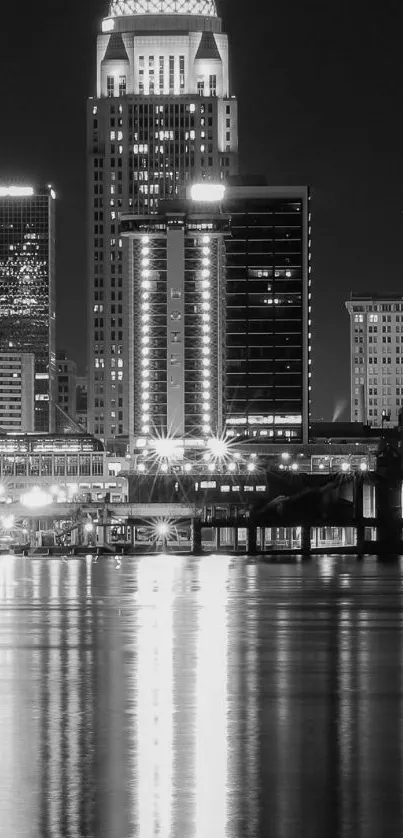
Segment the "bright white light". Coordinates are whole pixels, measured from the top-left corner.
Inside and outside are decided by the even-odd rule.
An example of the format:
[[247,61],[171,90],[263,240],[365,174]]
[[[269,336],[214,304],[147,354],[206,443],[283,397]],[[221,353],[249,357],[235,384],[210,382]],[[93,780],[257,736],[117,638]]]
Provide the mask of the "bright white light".
[[229,444],[225,439],[215,438],[211,438],[208,442],[208,447],[213,457],[218,458],[216,459],[222,458],[228,455],[229,448]]
[[145,473],[146,469],[146,466],[142,463],[141,462],[138,466],[138,472],[143,473]]
[[161,471],[166,473],[168,470],[168,465],[165,463],[164,462],[161,466]]
[[186,472],[190,472],[192,468],[191,464],[190,463],[186,463],[184,467],[184,469]]
[[191,199],[196,202],[219,202],[224,199],[225,191],[225,186],[222,184],[203,183],[199,184],[194,184],[191,188]]
[[91,522],[87,522],[84,526],[84,528],[85,532],[89,533],[94,531],[94,524]]
[[53,499],[51,495],[41,489],[37,485],[28,492],[20,496],[20,500],[21,504],[29,508],[41,508],[47,506],[53,502]]
[[149,243],[150,239],[149,236],[143,236],[142,239],[142,243],[145,244]]
[[319,464],[319,469],[322,470],[325,468],[324,464],[322,463]]
[[216,467],[214,463],[212,462],[208,464],[208,470],[213,473]]
[[6,515],[1,518],[1,525],[3,529],[7,530],[11,530],[13,527],[15,522],[15,518],[13,514],[9,514],[11,515]]
[[159,522],[156,526],[156,531],[160,537],[166,537],[168,536],[170,531],[170,527],[168,523],[163,521]]
[[142,425],[142,432],[145,433],[149,433],[150,427],[147,425]]
[[361,471],[366,471],[368,468],[368,466],[366,462],[361,462],[360,467]]
[[113,18],[107,18],[102,21],[102,32],[109,32],[114,30],[114,28],[115,22]]
[[157,438],[152,441],[152,446],[157,456],[161,459],[171,459],[179,455],[179,445],[177,440],[168,438]]
[[293,471],[297,471],[298,469],[298,464],[296,463],[292,463],[291,468]]
[[248,462],[247,468],[249,472],[253,472],[255,469],[255,464],[251,462],[249,464]]
[[236,468],[236,464],[234,463],[230,463],[228,467],[228,469],[230,472],[234,472]]
[[210,237],[206,235],[202,238],[203,244],[209,244],[210,242]]
[[33,195],[34,191],[33,187],[22,187],[14,186],[4,187],[0,186],[0,197],[29,197]]
[[350,468],[349,463],[345,462],[343,462],[341,467],[343,472],[347,472],[349,469]]
[[290,454],[287,452],[283,452],[281,455],[282,459],[285,460],[285,461],[290,459]]

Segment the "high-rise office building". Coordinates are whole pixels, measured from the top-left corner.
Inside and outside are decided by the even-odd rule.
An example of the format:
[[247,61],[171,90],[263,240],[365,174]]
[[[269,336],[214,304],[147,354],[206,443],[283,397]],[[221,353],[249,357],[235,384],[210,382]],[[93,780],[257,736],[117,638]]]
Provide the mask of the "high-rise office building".
[[31,187],[11,186],[0,186],[0,353],[33,353],[35,360],[35,430],[46,432],[53,430],[56,375],[55,335],[55,194],[51,186],[37,191]]
[[311,380],[311,291],[309,194],[307,187],[272,187],[246,185],[227,187],[222,209],[230,218],[230,234],[226,239],[226,302],[225,425],[227,434],[270,442],[287,440],[306,443],[308,438]]
[[225,182],[228,176],[236,172],[238,139],[236,99],[230,93],[227,37],[222,31],[214,0],[112,0],[109,17],[103,21],[97,44],[97,96],[88,103],[88,143],[89,283],[89,429],[107,440],[131,432],[131,383],[129,379],[131,317],[129,277],[125,265],[123,240],[119,233],[119,214],[126,213],[148,216],[157,211],[160,200],[184,197],[186,188],[192,182]]
[[135,436],[184,439],[186,447],[208,438],[236,437],[264,442],[308,442],[310,391],[310,271],[309,256],[310,234],[309,197],[307,187],[274,187],[245,185],[214,186],[200,184],[189,190],[191,201],[161,204],[159,212],[149,216],[127,215],[121,216],[121,236],[130,238],[129,261],[130,308],[133,312],[130,337],[129,379],[133,384],[130,401],[133,414],[130,420]]
[[131,411],[130,422],[135,434],[141,437],[184,439],[189,446],[207,437],[221,435],[223,425],[223,391],[225,299],[224,269],[225,255],[224,237],[228,232],[229,221],[217,204],[204,206],[192,201],[160,203],[159,212],[149,216],[122,216],[121,234],[130,239],[129,260],[130,305],[133,312],[130,335],[129,379],[133,384],[130,399]]
[[386,418],[392,424],[397,424],[399,412],[403,406],[403,296],[395,293],[381,295],[352,293],[349,300],[345,304],[350,316],[350,359],[351,381],[351,421],[359,422],[381,428]]

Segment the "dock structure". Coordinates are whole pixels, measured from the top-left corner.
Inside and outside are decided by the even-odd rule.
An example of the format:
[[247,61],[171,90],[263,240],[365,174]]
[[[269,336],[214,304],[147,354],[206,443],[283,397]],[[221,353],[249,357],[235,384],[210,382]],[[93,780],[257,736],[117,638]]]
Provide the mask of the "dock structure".
[[[306,557],[316,553],[365,553],[391,556],[402,552],[402,495],[403,471],[401,442],[398,436],[392,439],[346,440],[322,440],[306,445],[277,446],[236,442],[229,445],[222,457],[210,457],[204,448],[191,458],[187,452],[169,460],[148,457],[143,450],[121,460],[96,450],[91,456],[53,452],[33,456],[28,446],[23,475],[20,452],[0,451],[0,549],[26,550],[123,552],[138,553],[151,551],[226,552],[257,554],[297,553]],[[90,477],[80,473],[80,468],[90,470]],[[57,439],[58,450],[65,443]],[[68,474],[74,464],[76,474]],[[58,475],[62,464],[65,474]]]

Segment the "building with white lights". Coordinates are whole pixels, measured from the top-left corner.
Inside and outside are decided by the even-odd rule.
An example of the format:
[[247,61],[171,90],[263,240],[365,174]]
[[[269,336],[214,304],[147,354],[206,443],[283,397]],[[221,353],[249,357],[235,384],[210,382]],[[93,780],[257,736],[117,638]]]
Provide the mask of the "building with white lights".
[[0,357],[0,433],[19,432],[29,433],[34,431],[34,405],[35,359],[33,353],[25,353],[1,352]]
[[35,360],[35,430],[44,432],[53,430],[56,378],[55,329],[55,194],[51,186],[35,191],[32,187],[0,186],[0,353],[33,353]]
[[272,187],[247,184],[238,178],[240,185],[227,186],[222,208],[230,219],[230,234],[225,241],[226,248],[225,293],[226,299],[225,354],[225,431],[228,436],[255,439],[262,442],[308,442],[311,383],[311,289],[309,192],[307,187]]
[[393,425],[398,425],[399,413],[403,407],[403,296],[395,293],[381,295],[352,293],[349,300],[345,304],[350,316],[350,360],[351,382],[351,421],[364,423],[376,427],[382,427],[386,420]]
[[120,213],[149,216],[157,211],[161,199],[185,197],[186,187],[193,182],[221,184],[236,171],[238,140],[236,99],[231,95],[229,77],[228,42],[213,0],[112,0],[109,15],[103,22],[97,43],[97,94],[88,104],[88,203],[90,240],[89,253],[89,392],[88,415],[90,431],[108,440],[132,432],[131,372],[133,351],[129,338],[132,328],[131,287],[125,263],[123,239],[119,234]]
[[223,427],[223,398],[225,306],[224,266],[225,258],[224,238],[229,229],[228,218],[220,212],[217,204],[173,201],[160,205],[159,212],[149,216],[122,216],[121,235],[129,238],[129,283],[131,291],[130,306],[134,313],[130,326],[129,379],[133,384],[130,400],[132,415],[129,420],[135,436],[186,441],[188,445],[199,444],[203,438],[220,435]]

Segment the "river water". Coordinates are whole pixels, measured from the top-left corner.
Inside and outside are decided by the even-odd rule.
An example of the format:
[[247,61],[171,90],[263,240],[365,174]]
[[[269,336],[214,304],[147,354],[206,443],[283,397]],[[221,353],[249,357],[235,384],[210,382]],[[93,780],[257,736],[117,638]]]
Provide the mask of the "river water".
[[403,564],[381,565],[375,559],[315,558],[311,562],[263,561],[221,555],[199,558],[182,557],[29,559],[0,556],[0,838],[138,838],[354,838],[399,838],[403,830]]

